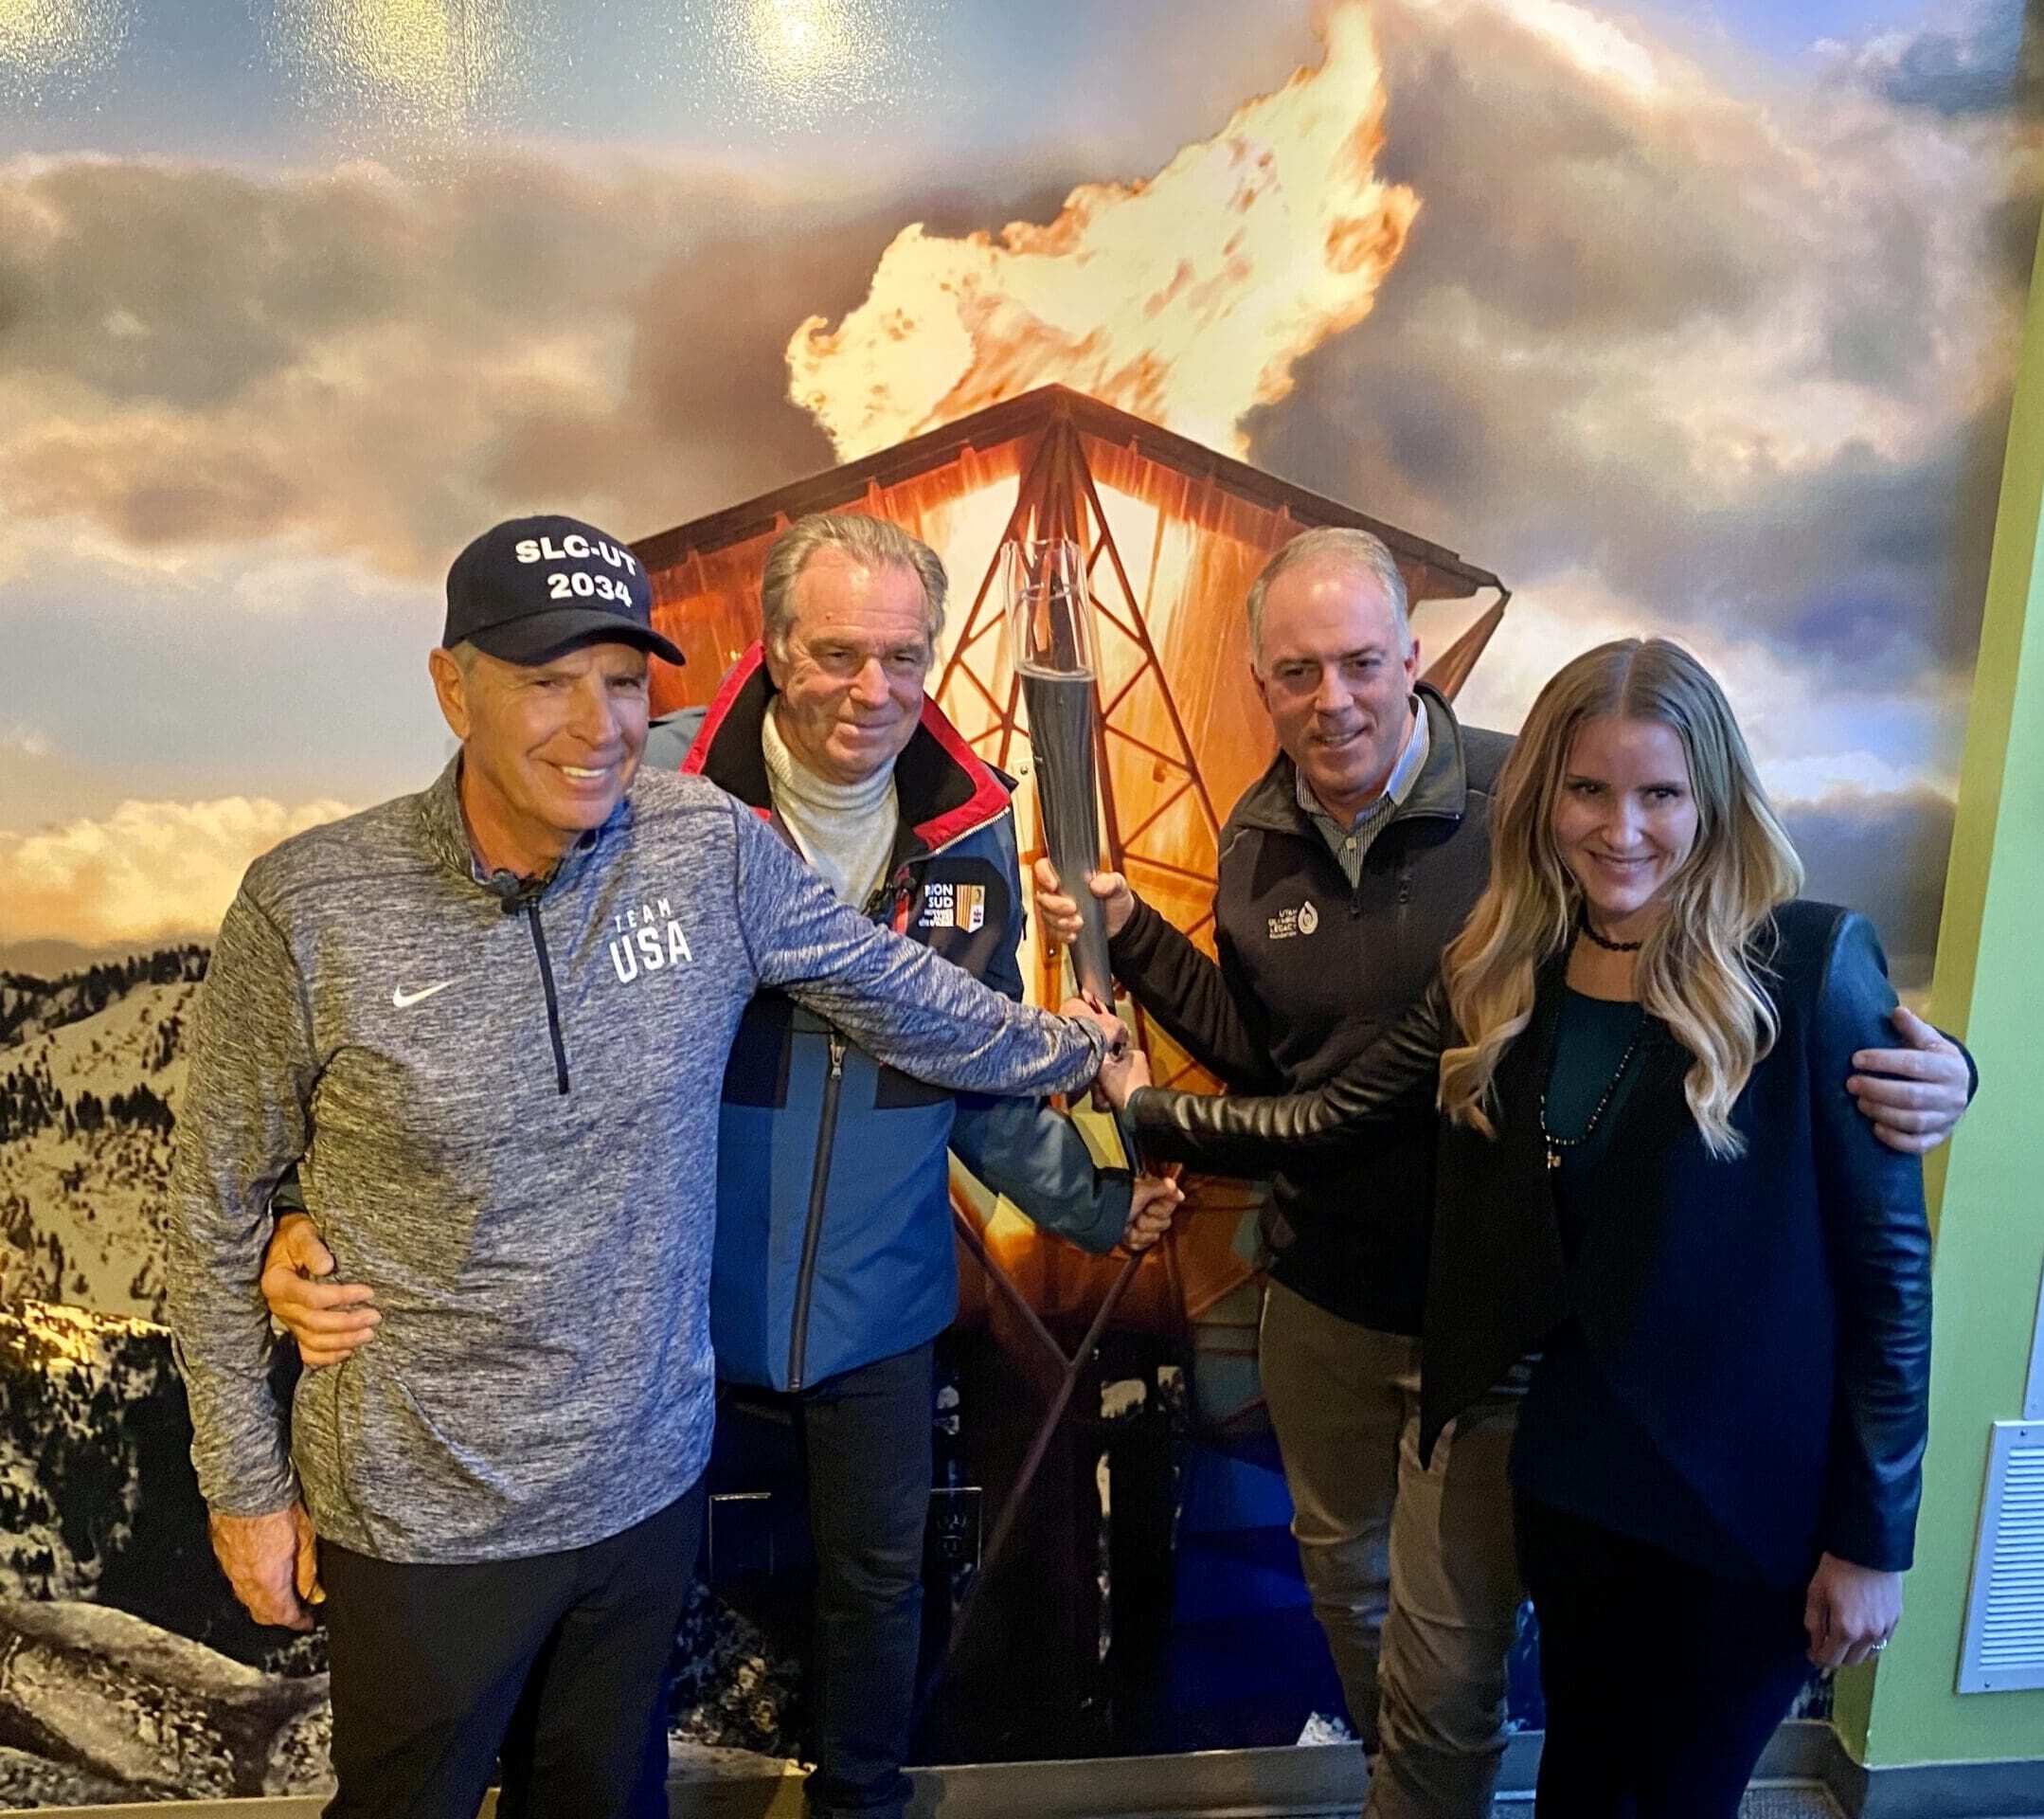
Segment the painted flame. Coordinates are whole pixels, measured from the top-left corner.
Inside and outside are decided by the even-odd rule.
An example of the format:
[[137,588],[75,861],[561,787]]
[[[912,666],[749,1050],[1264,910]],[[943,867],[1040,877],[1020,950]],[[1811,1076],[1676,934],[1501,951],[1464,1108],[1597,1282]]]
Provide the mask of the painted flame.
[[1059,382],[1219,448],[1246,452],[1239,424],[1252,407],[1287,396],[1299,359],[1367,315],[1420,207],[1412,190],[1376,177],[1386,96],[1368,0],[1341,0],[1324,20],[1322,63],[1297,71],[1281,90],[1244,102],[1218,135],[1182,149],[1156,177],[1128,184],[1088,184],[1074,190],[1049,225],[1018,224],[952,241],[907,225],[882,254],[868,298],[833,330],[820,315],[805,320],[789,343],[790,393],[829,433],[842,460],[857,458],[1044,384]]

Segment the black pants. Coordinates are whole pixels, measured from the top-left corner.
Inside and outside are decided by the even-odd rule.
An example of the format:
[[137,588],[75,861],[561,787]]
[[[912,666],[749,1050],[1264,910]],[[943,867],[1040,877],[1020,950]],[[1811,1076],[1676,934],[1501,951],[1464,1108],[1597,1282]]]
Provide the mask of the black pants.
[[332,1676],[334,1794],[325,1819],[474,1819],[502,1754],[501,1819],[665,1819],[667,1669],[696,1558],[704,1504],[699,1486],[649,1520],[590,1547],[519,1559],[450,1565],[392,1564],[323,1542],[319,1552]]
[[921,1627],[923,1553],[932,1478],[933,1345],[927,1344],[826,1379],[794,1399],[806,1468],[811,1529],[819,1572],[814,1616],[817,1767],[806,1789],[814,1814],[858,1813],[866,1819],[901,1819],[911,1789],[903,1771],[913,1716]]
[[1720,1578],[1659,1549],[1522,1498],[1517,1512],[1521,1562],[1539,1622],[1541,1679],[1549,1711],[1535,1808],[1537,1819],[1732,1819],[1762,1751],[1809,1674],[1801,1593]]

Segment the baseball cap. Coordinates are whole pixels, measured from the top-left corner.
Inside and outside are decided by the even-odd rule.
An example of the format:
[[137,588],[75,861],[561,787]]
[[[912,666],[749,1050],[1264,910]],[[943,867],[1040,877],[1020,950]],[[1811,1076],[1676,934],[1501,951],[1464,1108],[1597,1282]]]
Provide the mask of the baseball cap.
[[457,557],[446,577],[447,614],[442,641],[447,648],[468,640],[492,657],[525,666],[544,663],[579,645],[601,641],[624,641],[679,666],[685,659],[680,649],[651,627],[651,583],[643,566],[623,542],[570,516],[544,514],[508,520],[480,534]]

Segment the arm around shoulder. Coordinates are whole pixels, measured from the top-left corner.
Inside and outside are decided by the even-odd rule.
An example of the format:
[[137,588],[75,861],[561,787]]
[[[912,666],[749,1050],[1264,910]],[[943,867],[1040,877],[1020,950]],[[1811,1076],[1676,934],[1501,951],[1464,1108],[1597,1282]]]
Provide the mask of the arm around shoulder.
[[1931,1248],[1920,1160],[1883,1145],[1844,1088],[1854,1053],[1874,1045],[1896,1002],[1878,941],[1866,919],[1847,911],[1832,930],[1812,1016],[1809,1064],[1819,1188],[1838,1306],[1838,1394],[1827,1490],[1824,1544],[1828,1552],[1861,1567],[1900,1572],[1910,1562],[1927,1434],[1930,1342]]
[[1085,1020],[1057,1017],[1005,998],[928,949],[849,910],[774,834],[734,805],[737,915],[757,984],[776,986],[846,1033],[862,1050],[900,1071],[946,1090],[1038,1096],[1085,1086],[1099,1071],[1105,1045],[1098,1030]]

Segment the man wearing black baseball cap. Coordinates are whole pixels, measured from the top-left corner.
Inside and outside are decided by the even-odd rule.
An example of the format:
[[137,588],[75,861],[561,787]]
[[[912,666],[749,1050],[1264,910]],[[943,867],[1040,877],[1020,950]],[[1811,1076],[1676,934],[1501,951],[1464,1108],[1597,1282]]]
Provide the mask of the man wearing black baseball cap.
[[[443,714],[465,746],[461,803],[481,849],[487,833],[504,837],[512,877],[543,875],[568,841],[605,823],[636,773],[646,737],[647,654],[680,665],[683,654],[651,626],[651,584],[642,565],[625,545],[573,518],[550,515],[510,520],[476,537],[456,559],[447,576],[447,611],[441,647],[431,655],[432,674]],[[621,702],[628,711],[618,713],[601,704]]]
[[[651,625],[647,578],[623,544],[574,520],[548,516],[498,526],[465,550],[449,574],[446,641],[429,657],[436,692],[462,749],[430,788],[289,839],[252,865],[219,935],[195,1018],[171,1193],[170,1315],[194,1420],[193,1456],[222,1567],[257,1620],[303,1630],[323,1586],[334,1701],[332,1818],[473,1819],[501,1750],[507,1813],[611,1819],[665,1814],[665,1670],[693,1564],[715,1400],[708,1314],[720,1090],[740,1015],[760,989],[779,987],[882,1061],[948,1090],[1039,1096],[1089,1082],[1105,1045],[1101,1028],[1019,1006],[847,907],[750,811],[701,778],[638,772],[647,731],[649,658],[681,657]],[[294,1173],[345,1282],[368,1286],[379,1319],[374,1343],[300,1378],[288,1429],[268,1387],[269,1328],[258,1286],[275,1185]]]

